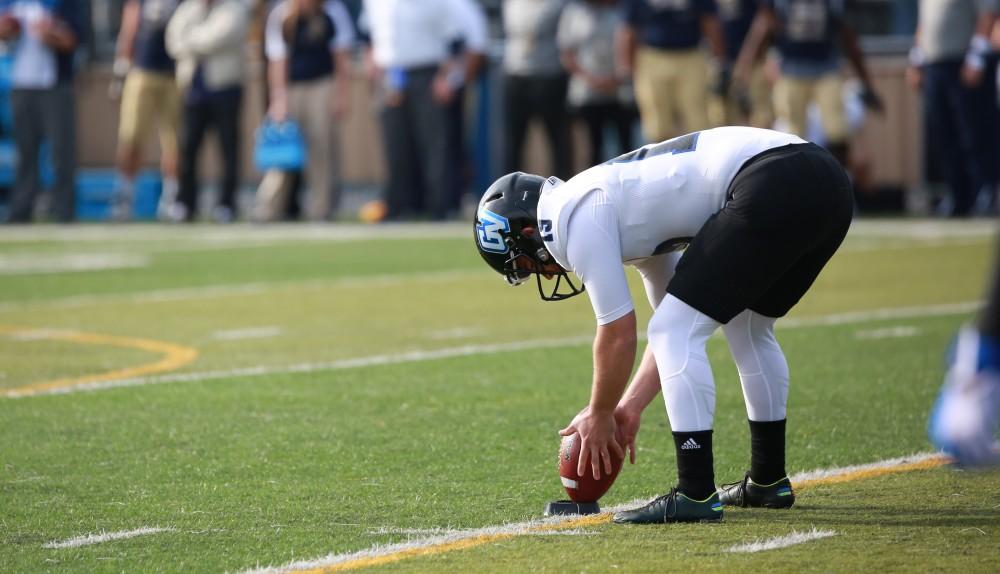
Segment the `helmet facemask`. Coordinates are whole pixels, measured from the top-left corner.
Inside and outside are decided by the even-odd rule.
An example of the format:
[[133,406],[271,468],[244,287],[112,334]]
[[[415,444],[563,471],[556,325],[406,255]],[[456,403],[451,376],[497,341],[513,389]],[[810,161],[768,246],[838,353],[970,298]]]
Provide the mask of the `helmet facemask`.
[[[504,275],[508,283],[513,286],[518,286],[528,281],[531,274],[535,275],[538,292],[543,301],[561,301],[583,293],[585,289],[584,285],[577,286],[569,276],[568,272],[560,267],[545,247],[538,241],[536,229],[526,226],[521,233],[520,241],[511,234],[504,238],[511,254],[504,266]],[[530,266],[518,266],[518,260],[524,258],[531,262]],[[551,286],[550,290],[543,282],[543,278]],[[546,268],[551,265],[557,269]]]

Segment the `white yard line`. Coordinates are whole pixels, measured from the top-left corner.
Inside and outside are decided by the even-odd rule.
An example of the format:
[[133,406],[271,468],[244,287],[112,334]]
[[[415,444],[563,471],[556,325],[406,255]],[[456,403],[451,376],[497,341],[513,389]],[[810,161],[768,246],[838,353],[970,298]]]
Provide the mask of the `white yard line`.
[[590,341],[590,336],[578,336],[559,339],[534,340],[499,344],[470,345],[433,350],[404,352],[399,354],[359,357],[326,362],[302,363],[290,365],[260,366],[214,371],[171,374],[110,381],[101,381],[42,391],[24,395],[9,391],[0,395],[9,398],[19,398],[49,394],[66,394],[115,388],[179,382],[197,382],[222,379],[265,376],[280,374],[296,374],[331,371],[406,363],[412,363],[476,355],[546,348],[562,347],[583,344]]
[[151,259],[144,254],[130,253],[90,253],[26,253],[0,254],[0,275],[55,274],[143,268],[149,265]]
[[[505,540],[513,537],[558,531],[561,525],[566,529],[579,530],[583,527],[607,523],[606,514],[605,520],[579,524],[588,519],[577,516],[558,516],[478,529],[437,531],[433,529],[428,530],[432,535],[426,537],[388,545],[377,544],[363,550],[338,554],[333,553],[320,558],[297,561],[278,566],[267,566],[247,570],[242,574],[283,574],[293,572],[342,568],[346,570],[372,565],[381,560],[388,562],[426,554],[439,554],[486,542]],[[930,460],[941,455],[934,453],[923,453],[862,465],[825,469],[795,474],[790,478],[793,484],[810,480],[814,483],[849,478],[860,470],[889,469],[896,467],[907,467],[916,462]],[[834,535],[828,531],[813,531],[793,534],[755,543],[763,546],[757,551],[783,547]],[[605,513],[611,513],[645,504],[648,500],[636,500],[604,509]],[[380,529],[375,534],[407,534],[409,531],[395,531],[391,529]],[[751,550],[728,550],[732,552],[747,552]],[[794,542],[786,543],[792,536],[796,537]]]
[[[222,379],[320,372],[407,363],[414,363],[476,355],[546,348],[555,348],[579,345],[591,342],[591,334],[553,339],[543,339],[495,344],[468,345],[431,350],[420,350],[352,358],[325,362],[312,362],[287,365],[258,366],[221,370],[168,374],[109,381],[100,381],[23,395],[12,391],[0,392],[0,397],[19,398],[52,394],[67,394],[116,388],[180,382],[197,382]],[[896,318],[909,318],[956,315],[972,311],[980,306],[980,302],[963,303],[914,307],[879,309],[822,316],[784,319],[778,323],[779,330],[816,326],[840,325]]]
[[800,532],[794,531],[788,535],[780,536],[764,540],[758,540],[748,543],[736,545],[726,549],[726,552],[735,553],[753,553],[784,548],[804,543],[811,541],[835,536],[837,533],[831,530],[818,530],[814,528],[805,532]]
[[910,325],[897,325],[889,327],[877,329],[862,330],[855,332],[855,338],[862,340],[876,340],[898,338],[905,338],[914,337],[922,333],[921,329]]
[[412,283],[448,281],[476,276],[487,276],[481,271],[459,271],[449,270],[436,272],[386,274],[367,276],[354,276],[339,278],[279,282],[267,282],[161,289],[122,294],[92,294],[72,296],[55,299],[32,301],[16,301],[0,303],[0,312],[21,311],[40,308],[49,309],[75,308],[100,305],[141,304],[185,301],[245,295],[255,295],[293,289],[372,288]]
[[144,527],[133,530],[110,532],[103,532],[99,534],[89,534],[60,541],[54,541],[44,544],[42,548],[55,549],[72,548],[137,537],[140,536],[156,534],[166,532],[175,532],[175,528],[169,527],[164,528],[158,527]]
[[252,339],[272,338],[281,335],[284,330],[278,326],[262,326],[260,327],[253,327],[216,331],[211,334],[212,339],[223,341],[238,341]]

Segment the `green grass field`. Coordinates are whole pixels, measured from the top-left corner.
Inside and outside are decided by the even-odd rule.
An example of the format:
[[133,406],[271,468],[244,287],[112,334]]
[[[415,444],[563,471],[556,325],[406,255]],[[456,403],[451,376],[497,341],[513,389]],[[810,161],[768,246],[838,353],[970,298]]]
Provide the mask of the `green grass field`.
[[[559,429],[588,401],[593,314],[585,297],[561,303],[541,303],[533,286],[510,289],[477,258],[467,225],[378,227],[35,227],[0,230],[0,572],[235,572],[370,551],[387,545],[458,539],[466,543],[439,544],[420,554],[383,552],[384,564],[345,560],[338,568],[399,572],[894,571],[996,572],[1000,565],[1000,473],[939,467],[803,488],[791,511],[727,510],[723,524],[627,528],[602,522],[479,536],[461,532],[537,520],[546,501],[564,497],[555,466]],[[923,430],[942,375],[943,350],[982,296],[995,242],[992,222],[944,222],[860,221],[812,291],[778,328],[792,370],[788,446],[789,472],[863,464],[931,451]],[[674,483],[673,447],[662,402],[656,401],[643,418],[638,465],[626,468],[602,503],[611,506],[662,493]],[[718,391],[715,437],[718,481],[737,480],[748,463],[748,435],[738,378],[721,337],[710,344]],[[727,552],[735,545],[814,529],[835,535],[757,554]],[[147,527],[163,531],[63,549],[46,546],[89,534],[116,533]],[[641,324],[650,316],[636,280]]]

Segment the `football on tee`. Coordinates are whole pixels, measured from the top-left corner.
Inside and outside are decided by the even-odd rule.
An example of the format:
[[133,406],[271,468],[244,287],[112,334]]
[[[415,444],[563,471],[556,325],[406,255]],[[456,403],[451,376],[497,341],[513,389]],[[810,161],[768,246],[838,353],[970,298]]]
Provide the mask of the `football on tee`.
[[607,492],[614,482],[623,464],[623,459],[612,453],[612,471],[610,475],[605,474],[603,464],[601,466],[600,479],[594,479],[589,460],[587,466],[587,470],[583,476],[577,475],[577,468],[580,455],[580,438],[578,433],[563,437],[560,445],[559,458],[559,472],[562,483],[570,499],[575,502],[582,503],[596,502]]

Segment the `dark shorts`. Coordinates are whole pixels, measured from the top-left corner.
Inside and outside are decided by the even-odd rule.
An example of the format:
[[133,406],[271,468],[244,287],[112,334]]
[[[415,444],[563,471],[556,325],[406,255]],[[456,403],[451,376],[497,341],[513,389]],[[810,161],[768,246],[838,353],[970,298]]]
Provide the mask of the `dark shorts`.
[[852,186],[845,171],[829,153],[815,144],[796,144],[768,150],[747,161],[730,184],[728,203],[703,225],[682,257],[667,292],[721,323],[727,323],[746,308],[769,317],[783,317],[803,296],[844,239],[853,215]]

